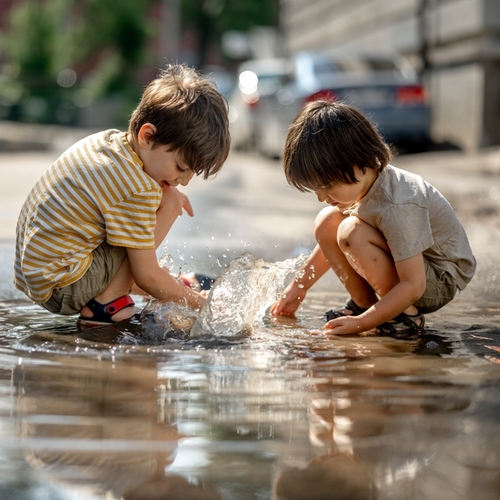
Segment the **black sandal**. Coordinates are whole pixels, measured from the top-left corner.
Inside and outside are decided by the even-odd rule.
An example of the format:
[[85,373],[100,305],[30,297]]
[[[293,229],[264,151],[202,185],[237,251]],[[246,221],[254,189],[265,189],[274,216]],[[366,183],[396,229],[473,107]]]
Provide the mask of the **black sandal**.
[[[332,309],[328,311],[323,315],[323,319],[327,322],[333,319],[341,317],[354,316],[358,316],[368,310],[359,306],[351,299],[349,299],[345,306],[338,309],[332,310]],[[347,309],[353,313],[351,314],[344,314],[340,311]]]
[[81,314],[76,323],[80,326],[90,327],[93,326],[102,326],[114,323],[112,316],[123,309],[128,307],[132,307],[136,304],[129,295],[124,295],[106,304],[102,304],[93,299],[92,299],[85,305],[93,312],[93,316],[89,318],[81,316]]
[[215,281],[215,279],[205,275],[199,273],[195,273],[195,276],[199,283],[201,291],[202,290],[211,290],[212,287]]
[[380,334],[388,334],[415,333],[423,331],[425,326],[425,318],[423,314],[419,313],[412,315],[401,313],[392,320],[393,321],[386,322],[378,326],[377,329]]
[[180,275],[179,278],[189,287],[197,291],[211,290],[212,287],[215,281],[215,279],[200,273],[193,273],[186,275]]

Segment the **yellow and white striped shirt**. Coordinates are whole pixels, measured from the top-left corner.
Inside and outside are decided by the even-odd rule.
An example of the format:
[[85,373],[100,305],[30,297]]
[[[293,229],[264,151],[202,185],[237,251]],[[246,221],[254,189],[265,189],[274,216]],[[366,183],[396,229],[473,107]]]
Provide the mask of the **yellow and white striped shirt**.
[[14,284],[34,301],[40,303],[46,302],[50,297],[53,289],[69,285],[82,277],[92,262],[92,251],[105,240],[112,245],[140,249],[155,249],[154,232],[156,221],[156,213],[161,201],[162,191],[159,185],[144,172],[142,162],[126,140],[126,134],[117,130],[107,130],[81,140],[65,152],[44,174],[28,196],[18,218]]

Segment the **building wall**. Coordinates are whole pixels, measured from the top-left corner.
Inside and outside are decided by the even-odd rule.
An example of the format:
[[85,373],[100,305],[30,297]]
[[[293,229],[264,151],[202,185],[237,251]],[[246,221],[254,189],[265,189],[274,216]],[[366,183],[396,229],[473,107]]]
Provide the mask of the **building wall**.
[[436,141],[450,141],[467,150],[500,144],[500,0],[281,0],[281,31],[284,37],[283,46],[286,54],[305,49],[322,49],[328,51],[344,48],[387,51],[394,50],[404,53],[422,72],[429,91],[433,109],[431,134]]

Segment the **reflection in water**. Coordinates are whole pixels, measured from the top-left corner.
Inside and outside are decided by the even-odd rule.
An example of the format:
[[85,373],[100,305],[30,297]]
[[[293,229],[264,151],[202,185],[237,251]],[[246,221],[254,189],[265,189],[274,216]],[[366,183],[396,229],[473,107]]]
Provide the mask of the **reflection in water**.
[[173,461],[179,437],[175,424],[171,424],[171,416],[165,413],[164,397],[155,371],[144,367],[124,366],[68,360],[67,363],[39,366],[21,364],[14,368],[13,379],[18,393],[17,404],[19,430],[24,456],[28,464],[53,483],[75,485],[93,493],[128,499],[154,498],[153,494],[161,498],[176,495],[180,498],[220,499],[215,487],[204,484],[192,484],[183,477],[164,472]]
[[[370,335],[329,338],[311,336],[307,330],[318,327],[325,297],[312,294],[310,304],[297,321],[286,317],[272,320],[264,314],[275,289],[263,287],[262,296],[253,288],[250,317],[225,312],[220,323],[235,320],[226,339],[214,334],[194,337],[161,321],[165,306],[150,304],[142,321],[77,333],[73,320],[55,318],[21,301],[0,303],[0,498],[10,500],[96,498],[119,499],[302,499],[491,500],[500,498],[500,331],[486,323],[455,324],[435,318],[423,335],[395,338]],[[259,261],[237,275],[239,285],[232,288],[232,307],[244,307],[249,295],[242,283],[249,283],[251,275],[272,284],[282,271]]]
[[333,498],[339,498],[353,500],[369,500],[377,497],[372,476],[365,466],[350,456],[344,454],[334,453],[315,457],[305,469],[293,468],[282,472],[275,485],[275,499],[280,500],[301,500],[309,498],[320,500],[329,500]]

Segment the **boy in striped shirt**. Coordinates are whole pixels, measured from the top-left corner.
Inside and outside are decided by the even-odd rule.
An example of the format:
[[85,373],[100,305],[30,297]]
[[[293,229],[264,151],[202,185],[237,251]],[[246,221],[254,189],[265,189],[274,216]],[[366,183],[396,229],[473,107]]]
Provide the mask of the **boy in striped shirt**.
[[186,186],[194,175],[202,175],[205,179],[219,171],[228,155],[230,144],[226,103],[212,82],[185,65],[169,65],[145,90],[138,106],[132,114],[127,132],[111,129],[84,138],[70,148],[46,171],[28,196],[18,218],[14,284],[31,299],[53,313],[65,315],[80,314],[79,323],[99,325],[127,319],[137,312],[129,293],[134,284],[156,299],[186,304],[193,309],[200,309],[206,298],[158,265],[156,251],[182,210],[194,215],[188,198],[177,189],[178,185]]

